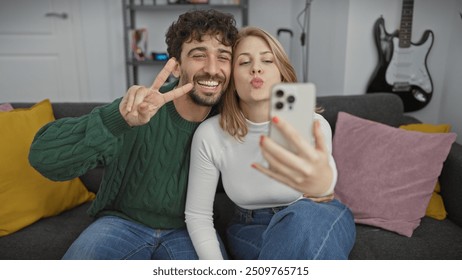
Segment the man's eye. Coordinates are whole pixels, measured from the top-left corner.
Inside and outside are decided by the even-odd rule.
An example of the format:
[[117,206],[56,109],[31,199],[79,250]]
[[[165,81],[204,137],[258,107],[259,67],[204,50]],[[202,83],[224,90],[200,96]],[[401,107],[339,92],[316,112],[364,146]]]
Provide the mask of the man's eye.
[[250,63],[250,61],[243,61],[239,62],[239,65],[245,65]]
[[231,60],[231,58],[227,56],[219,56],[219,58],[220,60],[229,61]]

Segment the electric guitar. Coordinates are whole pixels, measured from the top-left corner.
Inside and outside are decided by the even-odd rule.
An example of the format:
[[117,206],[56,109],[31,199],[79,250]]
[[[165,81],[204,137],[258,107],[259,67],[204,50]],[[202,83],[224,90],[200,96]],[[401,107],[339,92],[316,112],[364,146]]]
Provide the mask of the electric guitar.
[[434,41],[434,33],[430,30],[426,30],[418,43],[411,42],[413,10],[414,4],[414,0],[403,0],[402,12],[400,29],[390,34],[386,31],[383,17],[381,17],[375,22],[374,29],[374,37],[378,52],[379,62],[367,86],[367,93],[389,92],[397,95],[402,99],[405,112],[415,111],[423,108],[429,103],[432,97],[433,89],[433,84],[427,66],[427,58]]

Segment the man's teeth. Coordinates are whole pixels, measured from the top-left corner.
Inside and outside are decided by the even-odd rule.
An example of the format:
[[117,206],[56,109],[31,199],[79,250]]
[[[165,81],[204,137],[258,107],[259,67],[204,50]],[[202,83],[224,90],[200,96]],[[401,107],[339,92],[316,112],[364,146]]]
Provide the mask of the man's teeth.
[[199,84],[203,86],[211,87],[215,87],[218,86],[219,83],[216,81],[198,81],[198,85]]

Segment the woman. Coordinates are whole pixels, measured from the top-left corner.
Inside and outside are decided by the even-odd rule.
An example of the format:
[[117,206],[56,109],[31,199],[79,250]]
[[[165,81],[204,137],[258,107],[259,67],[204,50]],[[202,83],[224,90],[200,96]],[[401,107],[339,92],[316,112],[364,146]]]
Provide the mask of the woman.
[[[296,82],[295,72],[280,44],[269,34],[259,28],[247,27],[240,31],[233,49],[233,80],[224,97],[222,113],[204,122],[196,131],[193,139],[186,209],[187,228],[200,259],[223,259],[213,224],[213,202],[220,172],[226,193],[237,206],[233,221],[227,230],[228,247],[232,257],[238,259],[346,259],[354,243],[355,231],[353,216],[348,208],[335,199],[320,203],[304,197],[322,198],[333,194],[337,173],[335,163],[331,153],[331,130],[327,121],[315,112],[315,123],[313,127],[315,146],[299,138],[293,128],[277,117],[272,120],[281,131],[302,150],[299,155],[292,154],[264,136],[268,131],[269,121],[270,88],[278,82]],[[261,163],[266,160],[272,168],[265,168]]]

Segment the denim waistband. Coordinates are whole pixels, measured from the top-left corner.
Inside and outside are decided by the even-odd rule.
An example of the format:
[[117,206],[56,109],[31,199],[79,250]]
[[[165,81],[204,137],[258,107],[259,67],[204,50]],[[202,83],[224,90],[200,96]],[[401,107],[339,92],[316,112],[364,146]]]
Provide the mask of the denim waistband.
[[280,211],[285,209],[288,206],[282,206],[265,208],[250,210],[252,209],[246,209],[236,206],[235,209],[233,221],[236,222],[246,224],[252,223],[253,224],[268,224],[274,215]]
[[282,206],[265,208],[255,209],[247,209],[240,207],[236,205],[235,208],[236,208],[236,212],[243,215],[252,217],[257,214],[274,214],[286,208],[288,206]]
[[249,209],[245,209],[236,205],[236,209],[234,215],[233,222],[244,224],[253,224],[268,225],[275,214],[282,210],[288,207],[286,206],[270,207],[266,208],[256,209],[253,210]]

